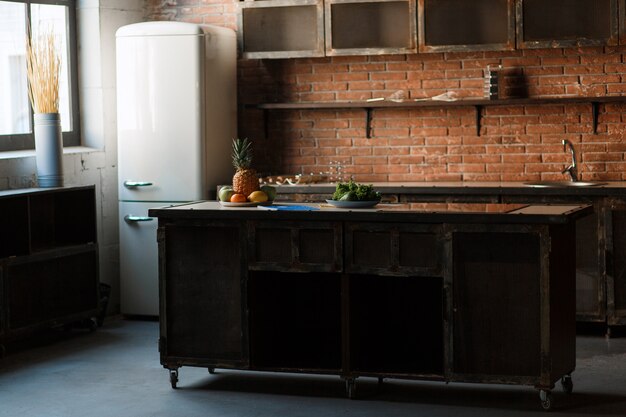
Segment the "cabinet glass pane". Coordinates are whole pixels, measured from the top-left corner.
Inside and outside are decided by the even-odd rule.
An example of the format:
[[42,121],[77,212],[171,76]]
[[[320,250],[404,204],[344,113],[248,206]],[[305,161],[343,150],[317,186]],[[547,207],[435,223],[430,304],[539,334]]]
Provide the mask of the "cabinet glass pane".
[[424,0],[424,21],[425,44],[433,46],[442,45],[465,45],[498,44],[506,43],[509,38],[509,0]]
[[332,49],[389,48],[412,48],[410,19],[415,17],[411,15],[409,3],[405,1],[388,1],[390,2],[354,3],[337,3],[331,5],[332,39]]
[[612,9],[613,0],[522,0],[523,35],[521,41],[526,42],[544,41],[575,40],[579,39],[586,43],[590,40],[606,40],[612,37],[613,22]]
[[316,50],[318,46],[317,6],[313,5],[304,6],[242,8],[244,52],[298,51]]

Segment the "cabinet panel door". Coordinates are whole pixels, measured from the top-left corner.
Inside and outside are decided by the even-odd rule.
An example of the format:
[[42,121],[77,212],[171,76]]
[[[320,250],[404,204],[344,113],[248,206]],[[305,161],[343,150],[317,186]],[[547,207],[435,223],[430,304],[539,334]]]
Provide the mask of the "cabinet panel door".
[[463,232],[453,234],[453,267],[453,373],[458,374],[507,377],[540,376],[540,241],[538,236],[533,234],[500,232]]
[[321,0],[270,0],[255,2],[251,1],[241,2],[239,6],[238,23],[238,39],[243,58],[252,59],[275,58],[316,57],[324,56],[324,29],[323,4]]
[[622,325],[626,324],[626,204],[622,203],[623,205],[612,207],[608,214],[608,224],[609,228],[607,236],[607,287],[608,325]]
[[249,223],[248,229],[249,237],[249,266],[251,270],[317,272],[339,272],[342,268],[342,248],[341,227],[340,223],[320,222],[309,221],[305,222],[277,221],[259,221]]
[[512,50],[515,46],[515,22],[514,0],[419,0],[420,52],[455,51],[486,50]]
[[374,223],[349,223],[345,225],[346,259],[346,271],[353,273],[392,275],[442,276],[442,243],[439,225],[388,224]]
[[415,0],[325,0],[326,55],[368,55],[417,53],[416,16],[416,5]]
[[161,327],[162,337],[166,337],[166,352],[161,352],[162,355],[193,358],[220,363],[237,363],[243,360],[243,331],[241,278],[243,257],[240,247],[244,235],[238,223],[202,226],[188,225],[172,225],[166,227],[164,245],[159,249],[164,250],[165,260],[161,267],[160,277],[161,295],[161,316],[166,328]]
[[517,43],[519,48],[538,48],[603,45],[618,45],[618,21],[617,0],[519,0],[517,4]]

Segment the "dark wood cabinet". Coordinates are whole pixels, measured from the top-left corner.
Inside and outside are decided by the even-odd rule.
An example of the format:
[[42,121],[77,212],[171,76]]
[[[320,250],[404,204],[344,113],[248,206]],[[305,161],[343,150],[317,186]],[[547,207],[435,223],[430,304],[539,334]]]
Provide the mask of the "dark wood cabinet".
[[[594,212],[576,222],[576,316],[578,322],[603,324],[607,325],[607,334],[611,334],[611,326],[626,326],[626,275],[622,264],[626,256],[626,243],[622,239],[625,229],[623,213],[626,208],[626,187],[620,182],[610,182],[603,186],[548,188],[533,188],[521,183],[506,182],[498,183],[460,183],[424,183],[404,184],[400,187],[384,184],[377,185],[377,189],[382,192],[384,200],[420,205],[425,202],[440,202],[444,204],[488,203],[535,204],[588,204],[593,206]],[[280,187],[278,199],[282,201],[313,201],[328,198],[334,189],[334,185],[308,185]]]
[[325,21],[326,55],[371,55],[413,53],[417,52],[416,5],[416,0],[325,0]]
[[514,0],[418,0],[419,52],[463,51],[482,50],[513,50],[515,46],[515,13]]
[[265,1],[247,1],[239,3],[238,41],[244,58],[252,59],[273,58],[318,57],[324,56],[324,27],[323,4],[322,0],[269,0]]
[[254,209],[224,209],[216,202],[202,202],[181,207],[150,210],[150,216],[159,217],[158,240],[159,244],[161,320],[160,363],[169,370],[172,387],[177,387],[180,366],[255,370],[336,374],[346,380],[348,395],[353,398],[356,378],[363,376],[532,385],[541,391],[543,408],[551,408],[550,391],[562,377],[567,382],[575,364],[575,219],[591,213],[590,207],[572,205],[561,207],[506,205],[493,212],[477,212],[473,206],[428,211],[327,210],[274,212]]
[[161,320],[161,351],[173,357],[192,357],[199,361],[211,360],[218,366],[239,366],[248,364],[246,340],[243,336],[244,316],[242,306],[245,301],[241,287],[242,280],[245,276],[246,252],[240,245],[241,240],[246,238],[245,229],[238,221],[228,224],[190,224],[170,227],[159,250],[161,256],[175,261],[163,265],[167,279],[160,281],[161,306],[160,317],[167,316],[167,321]]
[[33,189],[4,191],[0,192],[0,300],[0,345],[29,335],[39,329],[87,320],[94,325],[99,309],[98,259],[96,233],[95,186],[46,189]]
[[517,48],[542,48],[605,45],[618,45],[618,0],[517,0]]
[[410,54],[419,52],[470,51],[482,50],[501,51],[517,49],[615,45],[626,42],[625,0],[355,0],[265,0],[239,2],[239,42],[243,58],[287,58],[347,55]]

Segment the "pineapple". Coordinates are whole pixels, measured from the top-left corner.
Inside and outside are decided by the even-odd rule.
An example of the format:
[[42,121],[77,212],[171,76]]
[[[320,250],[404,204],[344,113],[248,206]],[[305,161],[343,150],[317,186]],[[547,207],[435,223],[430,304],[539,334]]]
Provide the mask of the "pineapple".
[[232,184],[234,192],[248,196],[254,191],[259,190],[259,183],[256,171],[251,168],[252,158],[252,144],[247,138],[243,139],[238,138],[233,140],[233,144],[232,161],[236,171],[233,177]]

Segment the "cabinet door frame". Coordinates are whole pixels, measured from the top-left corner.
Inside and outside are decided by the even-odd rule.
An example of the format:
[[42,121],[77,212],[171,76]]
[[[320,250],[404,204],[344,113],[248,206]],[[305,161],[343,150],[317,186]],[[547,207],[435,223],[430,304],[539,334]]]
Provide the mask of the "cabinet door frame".
[[[248,244],[247,247],[249,260],[247,268],[251,270],[294,272],[341,272],[343,269],[343,263],[342,224],[338,222],[314,221],[303,221],[264,220],[260,221],[247,221]],[[333,234],[333,245],[332,249],[333,261],[324,263],[312,263],[302,262],[300,254],[300,239],[302,230],[317,230],[331,230]],[[286,230],[290,235],[290,246],[289,261],[283,262],[260,261],[256,259],[257,246],[263,243],[257,241],[257,229],[264,229]]]
[[[416,0],[324,0],[325,16],[325,37],[326,49],[325,47],[326,56],[361,55],[405,54],[418,53],[416,11]],[[333,26],[332,11],[332,6],[340,4],[390,3],[393,2],[406,2],[408,6],[409,32],[409,45],[406,47],[378,47],[356,48],[334,48],[332,30]]]
[[[405,276],[409,275],[418,276],[422,276],[441,277],[445,268],[444,255],[444,243],[441,238],[442,227],[441,224],[427,224],[389,223],[354,223],[350,222],[345,224],[344,230],[345,254],[345,269],[347,273],[356,274],[373,274],[383,276],[394,275]],[[399,264],[400,258],[400,233],[407,232],[430,234],[434,234],[437,239],[436,247],[437,257],[437,266],[433,267],[421,266],[403,266]],[[354,253],[354,240],[353,233],[360,230],[371,232],[388,232],[390,236],[390,264],[385,266],[381,265],[360,265],[356,264],[353,257]]]
[[618,12],[618,0],[608,0],[610,3],[610,35],[608,39],[591,39],[587,38],[567,39],[555,39],[535,41],[526,41],[524,37],[524,15],[523,10],[524,4],[524,0],[516,0],[516,23],[517,49],[550,48],[596,46],[613,46],[618,45],[620,37],[620,30],[622,30],[618,24],[622,11]]
[[465,45],[431,45],[427,43],[425,30],[427,17],[425,11],[425,0],[418,0],[417,21],[418,19],[418,40],[420,53],[439,52],[456,52],[479,51],[510,51],[515,49],[515,9],[514,0],[507,0],[508,17],[507,26],[507,40],[503,43],[475,44]]
[[618,19],[619,35],[618,33],[619,39],[619,44],[622,45],[626,44],[626,0],[619,0],[618,5]]
[[626,307],[619,309],[616,305],[616,289],[615,264],[614,259],[619,255],[615,253],[614,241],[613,216],[614,211],[626,211],[626,200],[615,198],[613,199],[607,199],[604,209],[605,229],[606,233],[605,240],[605,253],[604,266],[606,285],[605,293],[606,301],[606,318],[608,326],[615,325],[626,325]]
[[228,359],[218,357],[194,357],[190,355],[174,356],[168,350],[169,307],[167,301],[167,292],[169,278],[167,274],[168,266],[168,247],[167,243],[168,229],[179,227],[214,228],[225,228],[233,227],[238,229],[237,241],[244,242],[247,237],[245,225],[238,221],[223,221],[213,220],[207,221],[182,219],[184,220],[159,220],[157,232],[159,273],[159,348],[161,365],[169,369],[176,369],[182,365],[201,366],[211,366],[216,367],[245,369],[249,368],[249,330],[247,302],[247,252],[242,248],[238,264],[240,275],[237,279],[240,283],[240,313],[241,317],[240,358]]
[[[450,292],[447,315],[450,319],[445,321],[448,350],[446,359],[447,379],[451,381],[480,382],[505,382],[528,385],[533,385],[547,389],[552,387],[551,360],[550,295],[550,267],[549,263],[550,245],[550,235],[548,226],[540,225],[502,225],[456,224],[446,226],[447,259],[446,264],[449,268],[446,272],[444,288],[448,288]],[[455,371],[455,342],[454,337],[456,316],[458,315],[455,297],[455,282],[454,233],[516,233],[537,235],[539,242],[539,297],[539,344],[537,354],[539,355],[540,371],[538,375],[531,376],[513,375],[468,374]]]
[[[267,0],[265,1],[242,1],[237,4],[238,11],[237,15],[238,25],[237,37],[243,59],[267,59],[290,58],[315,57],[324,57],[324,9],[323,0]],[[308,50],[259,51],[246,51],[245,38],[244,16],[245,10],[254,9],[266,9],[303,7],[304,6],[316,6],[316,24],[317,38],[313,41],[315,48]]]

